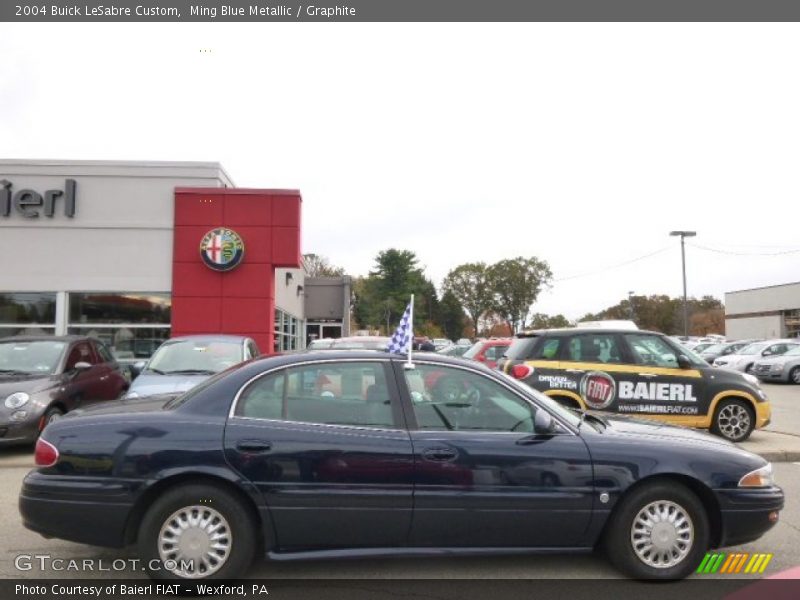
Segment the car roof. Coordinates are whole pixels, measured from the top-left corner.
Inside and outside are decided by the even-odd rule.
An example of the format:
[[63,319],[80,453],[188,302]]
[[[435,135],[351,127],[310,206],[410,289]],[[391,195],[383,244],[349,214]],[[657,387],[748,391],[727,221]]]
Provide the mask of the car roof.
[[631,334],[646,334],[665,335],[659,332],[639,329],[634,330],[623,328],[601,328],[589,327],[585,328],[577,327],[572,327],[568,328],[560,328],[531,330],[523,331],[515,336],[519,338],[532,337],[547,335],[556,336],[563,336],[572,335],[578,333],[587,333],[596,334],[609,333],[616,334],[620,333]]
[[169,342],[190,341],[205,341],[210,342],[217,341],[240,342],[250,339],[248,336],[244,336],[224,334],[198,334],[196,335],[189,335],[173,337],[165,341],[165,343]]

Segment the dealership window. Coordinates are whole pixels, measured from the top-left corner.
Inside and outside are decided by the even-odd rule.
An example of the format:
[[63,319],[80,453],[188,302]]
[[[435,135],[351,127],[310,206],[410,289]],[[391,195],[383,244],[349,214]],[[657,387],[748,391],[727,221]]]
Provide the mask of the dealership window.
[[275,309],[274,338],[274,352],[280,352],[298,350],[304,347],[302,338],[302,321],[296,317],[280,309]]
[[51,335],[55,334],[56,308],[56,292],[43,292],[29,293],[21,292],[19,293],[0,293],[0,337],[15,335]]
[[94,292],[90,293],[70,293],[68,299],[68,333],[89,336],[99,339],[107,344],[117,360],[143,360],[149,358],[158,346],[170,336],[171,300],[170,294],[158,293],[115,293]]
[[785,323],[787,332],[787,337],[792,338],[800,338],[800,309],[787,311],[784,314]]

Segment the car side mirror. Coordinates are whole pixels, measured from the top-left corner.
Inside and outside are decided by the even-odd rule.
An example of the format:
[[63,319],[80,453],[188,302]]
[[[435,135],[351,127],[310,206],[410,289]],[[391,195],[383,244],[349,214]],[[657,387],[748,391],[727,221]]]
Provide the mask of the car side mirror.
[[681,354],[677,356],[677,361],[679,368],[684,369],[688,369],[692,366],[687,356]]
[[771,350],[767,349],[765,349],[762,353],[761,355],[765,357],[767,356],[771,356],[773,354]]
[[551,434],[554,430],[554,421],[551,415],[546,411],[542,409],[538,409],[535,414],[534,419],[534,430],[536,434]]
[[146,365],[146,361],[138,361],[128,366],[132,379],[137,377],[142,371]]

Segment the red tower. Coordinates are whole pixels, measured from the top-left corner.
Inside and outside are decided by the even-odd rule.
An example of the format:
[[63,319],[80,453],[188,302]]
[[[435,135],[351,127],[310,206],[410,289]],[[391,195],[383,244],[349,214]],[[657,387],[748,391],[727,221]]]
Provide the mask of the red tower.
[[[266,190],[223,188],[175,188],[175,216],[172,283],[172,335],[219,333],[246,335],[254,337],[262,352],[271,352],[273,348],[275,299],[274,289],[275,267],[297,268],[301,265],[300,232],[301,196],[297,190]],[[208,232],[220,228],[231,229],[244,242],[244,254],[240,264],[229,271],[220,272],[207,267],[201,257],[201,242]]]

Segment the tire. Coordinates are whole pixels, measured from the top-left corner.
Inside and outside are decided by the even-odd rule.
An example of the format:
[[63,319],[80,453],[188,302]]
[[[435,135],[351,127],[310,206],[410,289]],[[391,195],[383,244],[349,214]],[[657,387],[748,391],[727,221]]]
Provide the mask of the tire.
[[796,366],[790,371],[788,379],[789,383],[800,384],[800,366]]
[[61,408],[57,407],[50,407],[44,414],[44,418],[42,419],[41,424],[40,432],[44,430],[48,424],[56,420],[61,417],[65,414]]
[[[608,560],[625,575],[637,579],[660,580],[675,580],[682,579],[694,572],[708,550],[710,537],[708,516],[702,504],[695,494],[679,483],[671,481],[660,481],[643,485],[631,491],[620,500],[606,526],[602,547]],[[675,526],[667,519],[656,521],[661,515],[674,517],[679,526]],[[646,523],[641,517],[647,515],[654,526],[648,534]],[[649,551],[647,545],[654,541],[653,535],[658,536],[661,546],[653,544]]]
[[724,399],[718,405],[713,418],[711,432],[733,442],[742,442],[750,436],[755,426],[755,415],[749,404],[742,400],[736,399]]
[[[185,484],[167,490],[155,500],[145,514],[139,527],[138,540],[138,553],[150,577],[157,579],[232,579],[242,576],[253,561],[257,544],[256,531],[260,530],[250,512],[236,496],[219,486],[207,484]],[[221,546],[216,552],[216,560],[207,558],[210,554],[204,551],[213,541]],[[159,540],[162,536],[162,528],[164,538],[177,540],[174,545],[164,541],[159,548]],[[177,542],[183,538],[184,544],[194,546],[181,549]],[[166,528],[171,522],[173,531],[178,531],[178,538]],[[177,564],[167,564],[170,560]]]

